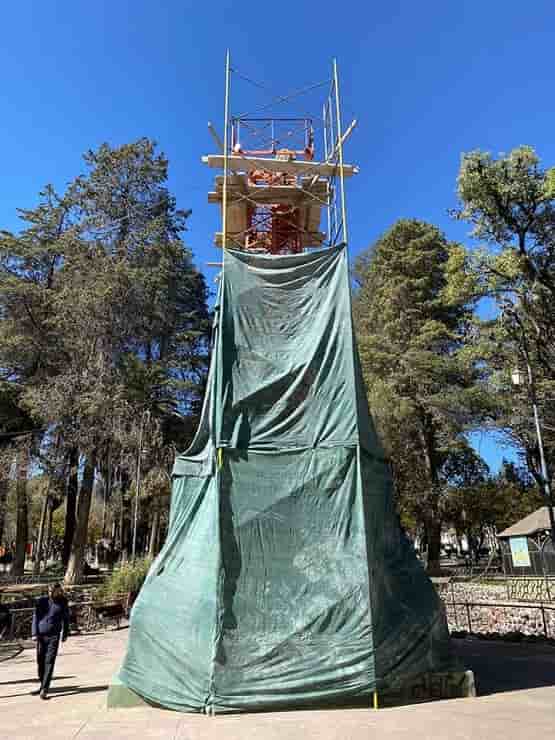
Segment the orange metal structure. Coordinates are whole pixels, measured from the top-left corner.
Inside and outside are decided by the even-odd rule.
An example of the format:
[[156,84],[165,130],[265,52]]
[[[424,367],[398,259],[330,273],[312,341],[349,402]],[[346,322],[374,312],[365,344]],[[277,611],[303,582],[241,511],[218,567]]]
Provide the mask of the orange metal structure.
[[[357,173],[359,168],[343,163],[343,141],[355,125],[355,120],[343,137],[341,131],[336,63],[332,79],[310,86],[288,96],[280,96],[258,110],[265,110],[270,117],[254,117],[250,114],[235,116],[229,115],[230,85],[231,68],[229,53],[226,58],[226,88],[223,142],[210,123],[208,127],[220,153],[202,157],[210,168],[223,170],[223,175],[216,176],[214,189],[208,194],[208,202],[218,204],[222,211],[222,230],[215,235],[215,246],[278,255],[299,253],[307,250],[347,243],[347,232],[344,192],[344,179]],[[329,84],[330,92],[324,102],[322,119],[316,120],[323,134],[319,162],[316,153],[313,118],[303,114],[298,117],[278,117],[270,110],[304,93]],[[326,226],[322,227],[323,213],[327,215]],[[253,83],[261,89],[265,85]]]
[[[247,219],[243,248],[247,251],[267,252],[273,254],[300,253],[304,247],[301,231],[299,208],[289,202],[289,195],[283,188],[297,189],[299,177],[291,173],[271,171],[259,167],[247,172],[247,185],[267,189],[263,203],[257,203],[256,193],[252,193],[251,201],[247,205]],[[314,158],[314,137],[311,119],[270,118],[266,119],[234,118],[231,124],[231,147],[233,154],[248,157],[269,157],[284,161],[292,161],[298,158],[310,161]],[[280,195],[276,195],[275,202],[267,202],[268,195],[280,185]],[[296,137],[298,148],[292,148],[292,141]],[[281,146],[285,138],[288,146]]]

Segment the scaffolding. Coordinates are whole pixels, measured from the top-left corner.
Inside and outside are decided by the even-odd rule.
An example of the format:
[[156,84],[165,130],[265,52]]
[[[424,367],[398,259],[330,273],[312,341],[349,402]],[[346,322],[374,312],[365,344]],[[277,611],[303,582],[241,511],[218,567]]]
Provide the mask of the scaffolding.
[[[239,115],[231,113],[231,81],[234,74],[253,82],[232,68],[229,51],[226,56],[224,119],[224,135],[222,140],[210,122],[209,129],[219,153],[203,156],[202,161],[211,168],[223,170],[223,174],[216,176],[213,189],[208,195],[208,202],[220,205],[223,229],[215,234],[214,245],[220,248],[230,248],[253,253],[280,255],[300,253],[304,251],[347,244],[347,228],[345,190],[345,179],[358,173],[357,167],[344,162],[343,145],[357,123],[355,119],[343,134],[342,127],[337,64],[334,59],[331,79],[303,88],[288,95],[279,95],[262,108],[263,116],[249,112]],[[324,86],[328,88],[318,125],[322,137],[318,145],[315,139],[315,115],[278,115],[273,111],[310,91]],[[263,89],[262,83],[252,83]],[[327,216],[322,227],[323,213]]]

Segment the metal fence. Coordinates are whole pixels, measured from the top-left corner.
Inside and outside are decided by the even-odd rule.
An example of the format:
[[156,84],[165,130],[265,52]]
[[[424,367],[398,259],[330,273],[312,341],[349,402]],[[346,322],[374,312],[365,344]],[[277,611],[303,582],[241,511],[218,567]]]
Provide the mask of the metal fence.
[[[63,575],[49,575],[45,574],[34,576],[35,575],[13,576],[8,573],[0,573],[0,586],[45,584],[63,581]],[[93,585],[103,582],[109,573],[105,572],[98,575],[84,576],[80,579],[80,583],[87,585]]]
[[527,536],[526,538],[530,563],[528,566],[515,565],[510,546],[510,539],[506,539],[500,540],[500,545],[503,569],[504,573],[510,576],[529,576],[544,577],[555,576],[555,547],[550,535],[548,534],[544,536]]
[[[70,631],[79,633],[92,631],[113,621],[118,623],[122,619],[128,617],[131,605],[129,594],[117,594],[110,598],[102,600],[96,599],[87,599],[70,603]],[[5,642],[28,640],[31,636],[31,630],[34,611],[34,607],[30,606],[11,608],[9,613],[10,621],[10,626],[4,638]],[[102,612],[112,609],[112,616],[108,615],[107,619],[102,618]],[[120,608],[114,614],[115,605]]]
[[484,576],[456,576],[436,578],[432,579],[441,597],[448,595],[451,601],[456,600],[458,587],[489,586],[498,587],[504,589],[506,601],[541,602],[555,602],[555,576],[522,576],[488,575]]
[[[485,609],[501,611],[509,610],[517,613],[530,610],[537,610],[541,619],[541,633],[547,638],[555,638],[555,618],[548,619],[547,615],[555,617],[555,606],[542,603],[538,604],[510,604],[495,602],[478,602],[464,600],[466,601],[444,601],[448,619],[451,623],[451,631],[465,631],[471,634],[483,634],[489,631],[481,629],[479,623],[481,615],[475,611]],[[530,629],[529,634],[538,634],[537,629]],[[455,625],[455,630],[452,629],[453,621]]]
[[551,602],[555,600],[555,578],[546,576],[536,578],[532,577],[510,578],[506,579],[506,584],[507,600]]

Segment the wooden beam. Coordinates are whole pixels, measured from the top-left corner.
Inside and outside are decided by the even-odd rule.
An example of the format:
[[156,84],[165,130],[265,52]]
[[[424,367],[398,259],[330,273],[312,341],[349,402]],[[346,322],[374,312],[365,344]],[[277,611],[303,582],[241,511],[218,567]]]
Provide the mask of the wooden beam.
[[224,145],[222,141],[216,131],[212,123],[208,121],[208,129],[213,139],[221,152],[223,153],[224,149]]
[[[303,247],[317,247],[324,243],[327,238],[327,234],[320,232],[310,233],[312,234],[301,233]],[[228,231],[227,234],[227,238],[231,244],[231,248],[244,250],[244,234],[240,232],[238,234]],[[216,232],[214,236],[214,246],[222,248],[222,232]]]
[[[234,170],[252,171],[257,169],[275,172],[282,172],[296,175],[303,174],[324,177],[330,177],[339,173],[339,166],[334,164],[297,160],[280,160],[275,158],[247,157],[236,155],[230,155],[226,158],[229,169]],[[224,155],[208,155],[202,157],[202,161],[211,168],[224,168]],[[358,174],[359,170],[357,166],[343,164],[343,176],[347,177]]]
[[[232,185],[228,184],[228,190],[227,194],[228,202],[228,208],[230,200],[235,203],[247,196],[249,200],[261,204],[272,204],[276,203],[285,204],[291,204],[297,206],[304,204],[310,205],[323,206],[325,203],[318,203],[315,198],[325,199],[327,195],[326,188],[315,188],[308,193],[299,188],[290,186],[250,187],[245,191]],[[222,187],[208,193],[208,203],[221,203],[223,199]]]

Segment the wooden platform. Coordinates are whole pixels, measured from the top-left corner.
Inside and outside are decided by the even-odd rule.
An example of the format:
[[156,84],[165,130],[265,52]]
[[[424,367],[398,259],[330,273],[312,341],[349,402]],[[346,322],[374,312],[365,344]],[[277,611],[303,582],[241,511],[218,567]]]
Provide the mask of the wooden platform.
[[[228,160],[228,168],[236,172],[246,172],[256,170],[265,170],[275,172],[282,172],[295,175],[304,175],[324,177],[332,177],[339,174],[339,168],[338,164],[298,160],[283,160],[275,158],[251,157],[246,157],[238,155],[229,155]],[[224,169],[224,154],[202,156],[202,162],[213,168]],[[344,178],[358,174],[359,170],[355,165],[344,164],[343,169]]]
[[[319,180],[310,187],[311,177],[301,178],[300,186],[294,185],[284,185],[258,186],[248,184],[246,175],[229,175],[228,180],[227,196],[229,201],[248,199],[259,204],[269,204],[273,203],[288,204],[295,206],[306,204],[318,208],[323,207],[327,202],[328,192],[327,181]],[[217,176],[215,180],[215,189],[208,193],[208,202],[214,204],[221,204],[223,197],[223,176]]]
[[[302,244],[303,248],[313,248],[323,245],[327,238],[327,235],[322,232],[317,232],[310,234],[302,234]],[[244,236],[238,236],[228,231],[227,238],[227,247],[233,249],[244,249]],[[223,243],[222,232],[216,232],[214,236],[214,246],[221,248]],[[266,252],[268,250],[263,249],[262,252]]]

